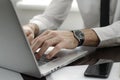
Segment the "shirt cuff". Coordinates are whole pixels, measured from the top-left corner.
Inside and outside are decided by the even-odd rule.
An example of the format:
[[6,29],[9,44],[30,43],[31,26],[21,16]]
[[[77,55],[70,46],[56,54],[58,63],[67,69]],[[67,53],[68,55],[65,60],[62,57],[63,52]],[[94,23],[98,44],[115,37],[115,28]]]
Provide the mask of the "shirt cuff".
[[29,23],[33,23],[37,25],[39,28],[39,33],[41,33],[47,29],[53,29],[54,27],[53,28],[54,24],[49,22],[48,20],[41,16],[35,16],[34,18],[29,21]]
[[114,32],[111,28],[107,27],[103,27],[101,28],[93,28],[93,29],[96,33],[99,39],[100,39],[100,43],[99,43],[98,47],[107,47],[111,46],[111,43],[116,41],[113,40],[115,40],[114,37],[115,37],[115,33]]
[[47,28],[46,25],[45,26],[42,22],[35,20],[33,20],[28,23],[33,23],[37,25],[39,28],[39,34],[45,30]]

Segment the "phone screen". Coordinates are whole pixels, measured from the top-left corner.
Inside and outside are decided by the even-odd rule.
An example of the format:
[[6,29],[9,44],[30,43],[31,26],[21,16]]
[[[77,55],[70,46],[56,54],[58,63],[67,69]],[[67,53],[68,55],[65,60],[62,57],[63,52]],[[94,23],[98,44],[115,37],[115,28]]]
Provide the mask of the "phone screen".
[[88,67],[85,72],[84,75],[89,77],[93,77],[106,78],[108,77],[112,66],[113,62],[105,62],[107,63],[102,63],[88,66]]

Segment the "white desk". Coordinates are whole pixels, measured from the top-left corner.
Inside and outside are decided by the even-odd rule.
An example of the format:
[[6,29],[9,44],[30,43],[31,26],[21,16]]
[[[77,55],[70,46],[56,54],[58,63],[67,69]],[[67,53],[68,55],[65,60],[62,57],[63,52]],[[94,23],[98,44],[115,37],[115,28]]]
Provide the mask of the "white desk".
[[109,77],[105,79],[98,78],[94,78],[86,77],[84,76],[84,72],[86,69],[88,65],[80,66],[75,66],[65,67],[57,71],[46,77],[47,80],[120,80],[120,63],[114,63],[110,73]]

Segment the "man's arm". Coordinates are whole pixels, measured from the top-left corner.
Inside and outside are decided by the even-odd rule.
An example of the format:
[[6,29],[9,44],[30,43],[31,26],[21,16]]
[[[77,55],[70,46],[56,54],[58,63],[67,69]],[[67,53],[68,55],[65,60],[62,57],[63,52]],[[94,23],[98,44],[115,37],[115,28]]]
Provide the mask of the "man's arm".
[[[72,49],[77,47],[79,43],[80,42],[76,39],[71,31],[53,31],[49,30],[44,32],[32,41],[32,50],[35,52],[38,48],[42,48],[41,49],[38,53],[37,55],[36,53],[36,57],[39,59],[50,46],[54,46],[54,48],[47,56],[48,59],[50,59],[56,55],[62,48],[67,49]],[[116,22],[111,25],[104,27],[99,28],[87,29],[83,29],[81,30],[83,33],[85,37],[84,40],[83,46],[96,46],[100,47],[115,46],[120,45],[120,21],[119,21],[117,22]]]
[[80,30],[84,33],[85,37],[85,40],[83,44],[85,46],[90,46],[105,47],[109,47],[116,46],[120,45],[120,30],[119,32],[120,28],[120,21],[116,21],[118,22],[114,22],[113,24],[103,27],[90,29],[86,29]]
[[116,21],[118,22],[115,22],[112,24],[105,27],[97,28],[93,28],[93,29],[96,33],[100,40],[100,42],[98,46],[101,47],[105,47],[116,46],[120,45],[120,21]]
[[31,42],[34,38],[36,34],[37,35],[47,29],[53,30],[51,29],[57,29],[62,23],[66,17],[70,10],[71,6],[73,0],[52,0],[52,1],[45,11],[44,12],[43,14],[38,15],[34,17],[32,17],[34,18],[30,20],[29,24],[23,26],[24,31],[28,38],[30,42],[31,44]]
[[46,9],[43,14],[38,15],[34,17],[32,17],[34,18],[30,20],[30,24],[31,23],[37,24],[41,32],[42,32],[47,29],[57,29],[62,23],[67,16],[70,10],[71,6],[73,0],[52,0],[52,1],[48,7]]

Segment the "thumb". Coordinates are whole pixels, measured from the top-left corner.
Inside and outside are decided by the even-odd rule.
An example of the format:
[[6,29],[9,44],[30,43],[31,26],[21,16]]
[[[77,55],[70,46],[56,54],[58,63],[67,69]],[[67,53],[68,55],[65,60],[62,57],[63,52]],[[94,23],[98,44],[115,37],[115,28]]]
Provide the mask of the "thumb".
[[28,37],[27,35],[27,38],[30,44],[32,44],[32,42],[34,38],[34,34],[31,33],[31,35],[30,33]]

